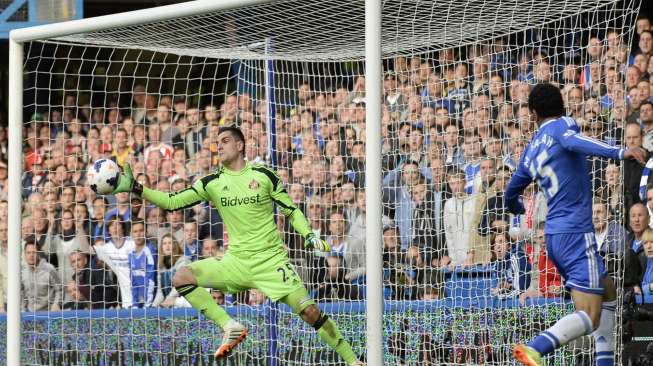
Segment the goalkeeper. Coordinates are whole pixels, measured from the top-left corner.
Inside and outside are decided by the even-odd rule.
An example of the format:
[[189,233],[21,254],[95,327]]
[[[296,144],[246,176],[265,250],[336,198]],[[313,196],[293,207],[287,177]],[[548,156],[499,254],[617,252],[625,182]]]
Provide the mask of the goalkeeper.
[[313,233],[304,215],[293,203],[276,173],[263,166],[251,164],[244,159],[245,138],[238,127],[220,127],[217,152],[224,166],[219,170],[198,180],[190,187],[174,193],[165,193],[144,187],[134,180],[130,168],[127,163],[114,193],[131,192],[165,210],[177,210],[189,207],[204,201],[209,201],[217,208],[229,232],[229,249],[222,259],[210,258],[197,261],[179,269],[173,279],[173,285],[188,302],[203,315],[217,323],[223,330],[223,340],[215,355],[216,359],[225,358],[247,335],[247,329],[240,323],[230,317],[225,310],[216,304],[205,288],[218,289],[226,293],[235,293],[254,288],[259,289],[274,301],[282,301],[316,330],[320,338],[332,348],[350,365],[364,365],[357,358],[350,345],[342,336],[335,323],[324,314],[310,296],[289,260],[275,223],[272,206],[275,202],[290,221],[297,232],[305,238],[305,248],[315,248],[324,252],[330,251],[329,245]]

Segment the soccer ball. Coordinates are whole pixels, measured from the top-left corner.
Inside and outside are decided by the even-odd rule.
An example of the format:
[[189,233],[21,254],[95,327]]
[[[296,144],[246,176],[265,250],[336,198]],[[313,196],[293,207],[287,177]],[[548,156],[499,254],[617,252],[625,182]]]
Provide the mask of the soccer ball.
[[92,164],[87,173],[87,182],[89,186],[96,194],[105,195],[112,193],[115,189],[117,187],[121,171],[118,165],[113,160],[107,159],[99,159]]

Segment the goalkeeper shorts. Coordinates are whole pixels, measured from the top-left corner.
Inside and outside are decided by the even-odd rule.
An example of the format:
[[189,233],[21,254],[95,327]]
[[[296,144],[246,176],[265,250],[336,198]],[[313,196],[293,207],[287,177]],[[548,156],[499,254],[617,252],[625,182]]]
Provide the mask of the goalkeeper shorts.
[[196,277],[198,286],[217,289],[225,293],[237,293],[254,288],[259,290],[272,300],[277,301],[288,295],[300,290],[306,291],[303,282],[290,262],[285,252],[264,252],[248,256],[247,258],[240,258],[228,252],[221,258],[206,258],[187,265]]

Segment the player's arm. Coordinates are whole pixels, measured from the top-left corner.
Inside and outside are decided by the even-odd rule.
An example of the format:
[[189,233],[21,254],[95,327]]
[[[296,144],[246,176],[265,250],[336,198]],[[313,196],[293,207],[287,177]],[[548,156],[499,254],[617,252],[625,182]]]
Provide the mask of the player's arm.
[[202,179],[198,180],[190,187],[176,192],[168,193],[148,188],[135,181],[130,166],[126,162],[123,172],[120,177],[118,186],[113,193],[128,192],[134,193],[158,207],[171,211],[187,208],[208,199],[208,196],[204,188],[204,183]]
[[582,153],[587,155],[596,156],[617,160],[630,159],[634,159],[645,166],[647,158],[645,150],[641,148],[621,148],[609,145],[599,140],[594,139],[581,134],[578,130],[577,126],[573,126],[559,134],[558,140],[564,148],[568,150]]
[[521,214],[525,213],[525,209],[521,197],[523,191],[532,181],[532,177],[528,174],[523,162],[523,157],[516,171],[513,175],[506,189],[504,196],[505,205],[512,214]]
[[330,246],[323,240],[318,237],[312,230],[308,221],[303,213],[294,203],[289,196],[280,179],[274,172],[264,167],[260,167],[255,170],[262,172],[268,177],[271,182],[270,189],[270,195],[272,199],[290,222],[297,233],[304,237],[304,245],[308,248],[316,248],[321,251],[326,252],[330,252]]
[[611,159],[620,160],[624,158],[625,149],[614,146],[611,146],[603,142],[581,134],[576,128],[569,128],[559,133],[558,140],[563,147],[568,150],[585,154],[586,155],[597,156]]

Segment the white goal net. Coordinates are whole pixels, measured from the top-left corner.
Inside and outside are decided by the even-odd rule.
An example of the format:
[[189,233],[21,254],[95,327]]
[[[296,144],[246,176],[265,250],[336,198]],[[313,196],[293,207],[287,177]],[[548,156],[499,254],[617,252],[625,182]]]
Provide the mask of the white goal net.
[[[218,169],[217,136],[220,126],[236,124],[246,134],[246,159],[275,168],[293,201],[303,210],[313,230],[333,246],[327,255],[304,249],[303,240],[280,213],[277,221],[290,257],[307,288],[362,358],[366,350],[365,319],[365,202],[383,203],[383,242],[369,244],[383,247],[384,357],[387,365],[512,365],[511,345],[530,339],[572,309],[569,296],[542,243],[546,204],[537,186],[530,187],[524,197],[526,214],[514,217],[503,206],[503,192],[522,151],[536,127],[526,105],[531,86],[545,81],[561,86],[569,114],[581,124],[584,133],[612,144],[623,144],[622,130],[631,115],[626,95],[637,2],[608,0],[462,1],[384,0],[382,21],[383,91],[382,141],[368,141],[365,128],[364,5],[362,1],[281,0],[263,4],[24,43],[24,157],[22,227],[24,262],[22,266],[22,363],[29,365],[97,365],[114,364],[209,365],[221,338],[219,327],[198,314],[171,288],[171,275],[184,263],[225,253],[229,234],[217,211],[207,203],[168,213],[133,195],[95,196],[85,183],[85,169],[100,157],[130,164],[139,183],[171,193]],[[212,291],[215,300],[250,329],[250,336],[223,365],[343,365],[342,361],[285,305],[271,303],[260,291],[252,290],[233,295]],[[623,229],[600,243],[609,271],[622,283],[623,230],[627,213],[620,184],[621,167],[613,161],[592,159],[596,230],[612,225]],[[370,198],[365,192],[365,149],[368,144],[382,144],[383,196]],[[594,361],[592,340],[588,337],[550,355],[548,365],[591,365]],[[141,247],[146,249],[120,251],[122,245]]]

